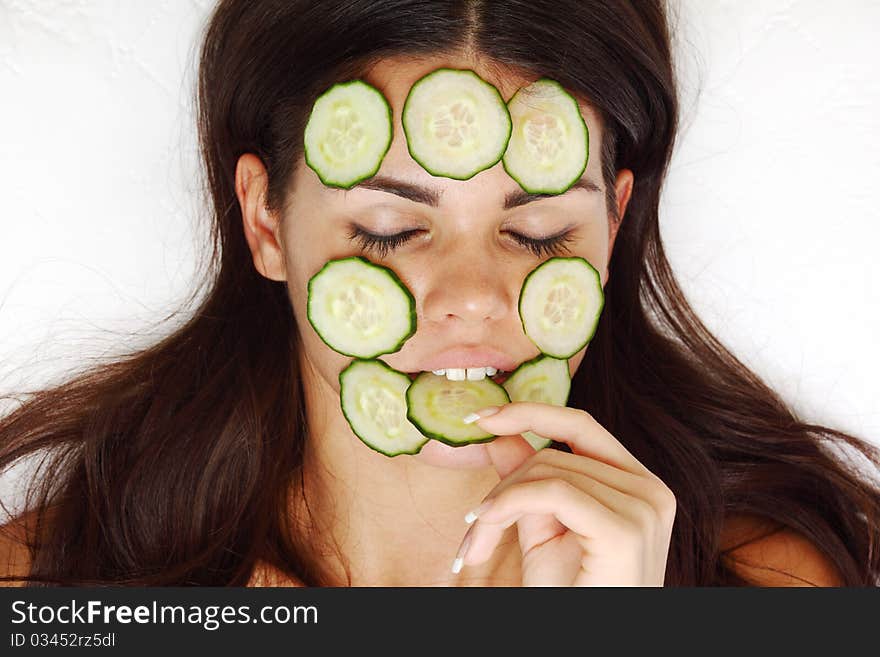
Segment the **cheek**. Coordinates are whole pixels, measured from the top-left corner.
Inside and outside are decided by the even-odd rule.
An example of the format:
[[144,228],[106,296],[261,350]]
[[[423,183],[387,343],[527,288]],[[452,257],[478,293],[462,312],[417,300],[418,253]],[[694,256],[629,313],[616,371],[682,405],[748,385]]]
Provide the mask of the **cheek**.
[[583,257],[599,272],[602,285],[604,289],[608,279],[609,245],[607,229],[607,225],[604,224],[589,232],[577,254]]
[[298,356],[306,387],[319,387],[324,390],[328,388],[336,395],[340,394],[339,374],[352,362],[352,358],[335,352],[323,342],[305,318],[304,323],[299,324],[299,332],[302,339],[302,346],[299,350]]
[[585,347],[579,352],[573,356],[569,358],[569,370],[571,377],[573,377],[583,360],[585,356],[587,349],[589,349],[589,344]]
[[308,321],[307,312],[307,279],[302,277],[299,272],[295,272],[291,275],[290,269],[288,269],[288,279],[287,283],[288,291],[288,296],[296,323],[299,331],[304,339],[309,337],[309,333],[316,338],[318,338]]

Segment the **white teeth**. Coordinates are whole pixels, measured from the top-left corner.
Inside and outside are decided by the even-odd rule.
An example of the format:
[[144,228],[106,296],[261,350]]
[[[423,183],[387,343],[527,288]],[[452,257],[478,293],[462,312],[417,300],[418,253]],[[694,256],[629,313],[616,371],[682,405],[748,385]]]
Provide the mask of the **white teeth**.
[[487,377],[491,377],[502,373],[502,371],[490,366],[485,367],[467,368],[452,368],[432,370],[433,375],[444,376],[451,381],[465,381],[463,380],[476,381],[481,380]]
[[448,368],[446,372],[447,379],[451,381],[461,381],[465,380],[466,372],[464,368]]
[[485,378],[487,374],[487,368],[483,367],[479,367],[475,368],[467,368],[466,372],[466,376],[467,380],[473,380],[471,381],[481,380]]

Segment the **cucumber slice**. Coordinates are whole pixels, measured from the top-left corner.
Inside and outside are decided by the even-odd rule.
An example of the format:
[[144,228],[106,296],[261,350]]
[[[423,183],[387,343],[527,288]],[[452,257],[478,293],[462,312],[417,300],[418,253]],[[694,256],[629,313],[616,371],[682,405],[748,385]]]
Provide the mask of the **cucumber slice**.
[[[541,354],[535,358],[523,363],[501,384],[508,393],[512,402],[524,401],[539,402],[563,406],[567,404],[571,383],[568,361],[555,358]],[[538,451],[552,443],[552,439],[542,437],[531,431],[527,431],[521,435]]]
[[512,135],[502,160],[505,170],[526,192],[536,194],[559,194],[565,191],[578,180],[585,170],[589,154],[589,133],[577,102],[559,83],[548,78],[542,78],[518,90],[507,104],[513,123]]
[[392,368],[380,360],[366,360],[356,359],[339,374],[341,404],[344,416],[355,434],[369,447],[388,456],[403,454],[417,454],[428,439],[407,418],[406,391],[411,382],[407,375]]
[[312,168],[325,185],[347,189],[377,172],[391,144],[393,131],[391,107],[378,89],[360,80],[336,84],[316,99],[305,129],[304,140],[304,154],[307,165]]
[[496,436],[485,431],[475,424],[465,424],[462,420],[466,415],[487,406],[506,404],[511,400],[504,388],[488,378],[477,381],[450,381],[444,376],[440,376],[424,371],[413,380],[406,392],[407,408],[407,418],[425,435],[452,446],[458,446],[492,440]]
[[511,134],[512,124],[506,104],[497,89],[470,70],[440,68],[422,77],[410,88],[402,112],[402,122],[410,155],[430,174],[460,180],[466,180],[497,163],[503,156]]
[[585,347],[594,335],[604,304],[604,296],[600,275],[587,260],[579,256],[550,258],[530,272],[523,282],[519,300],[519,313],[525,333],[542,353],[558,359],[567,359]]
[[351,256],[328,261],[308,282],[308,319],[317,333],[328,346],[341,354],[362,358],[373,358],[379,355],[398,351],[416,331],[416,314],[414,297],[394,272],[386,267],[375,264],[360,256]]

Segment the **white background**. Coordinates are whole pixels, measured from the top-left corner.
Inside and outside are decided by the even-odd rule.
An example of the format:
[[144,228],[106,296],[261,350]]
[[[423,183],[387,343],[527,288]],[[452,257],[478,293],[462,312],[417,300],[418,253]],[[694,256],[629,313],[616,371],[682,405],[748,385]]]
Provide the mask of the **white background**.
[[[661,231],[675,272],[701,317],[737,355],[782,393],[804,419],[831,425],[880,443],[880,385],[876,376],[880,365],[880,267],[876,266],[880,233],[880,46],[880,3],[866,0],[771,2],[762,1],[673,0],[675,44],[681,74],[682,128],[661,209]],[[0,237],[0,392],[37,385],[94,357],[158,337],[158,324],[193,288],[203,229],[191,98],[198,36],[212,4],[209,0],[151,2],[83,0],[0,0],[0,187],[3,201]],[[142,338],[127,337],[151,328]]]

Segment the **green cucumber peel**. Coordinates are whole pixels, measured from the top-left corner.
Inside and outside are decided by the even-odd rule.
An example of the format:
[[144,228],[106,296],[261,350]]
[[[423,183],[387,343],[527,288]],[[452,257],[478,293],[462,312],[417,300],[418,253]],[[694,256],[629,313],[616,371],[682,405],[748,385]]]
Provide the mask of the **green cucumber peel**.
[[[412,85],[405,100],[401,116],[407,147],[411,157],[430,175],[465,181],[500,162],[507,148],[512,130],[512,123],[507,105],[497,88],[470,69],[456,69],[441,67],[423,76]],[[437,135],[438,130],[446,129],[447,125],[437,127],[437,114],[444,123],[455,123],[452,129],[468,143],[461,144],[443,143],[447,135]],[[461,93],[461,97],[453,99],[452,103],[464,117],[455,115],[454,111],[448,109],[448,104],[437,99],[445,94]],[[492,121],[501,121],[500,129]],[[454,151],[450,149],[460,147],[466,150]],[[459,125],[463,119],[469,127]]]
[[[521,287],[518,309],[524,332],[543,354],[559,359],[567,359],[586,347],[595,335],[604,305],[604,294],[599,273],[585,258],[578,256],[557,256],[544,261],[526,276]],[[592,296],[585,299],[581,307],[576,307],[574,311],[586,313],[580,326],[575,326],[573,335],[567,338],[563,337],[560,341],[566,348],[554,349],[549,343],[552,336],[541,331],[544,323],[539,317],[546,307],[546,299],[542,298],[539,290],[533,294],[530,286],[544,283],[540,278],[567,263],[584,265],[587,275],[583,284],[585,293]]]
[[375,175],[391,146],[393,134],[393,116],[390,104],[379,90],[362,80],[355,80],[334,84],[315,100],[304,131],[303,144],[305,162],[316,174],[325,186],[349,190],[358,183]]
[[[445,376],[439,376],[425,371],[416,377],[406,390],[407,418],[421,433],[430,438],[454,447],[488,442],[498,437],[474,424],[465,424],[462,419],[468,414],[490,405],[502,405],[510,402],[510,398],[504,387],[488,378],[477,381],[448,381]],[[460,404],[454,413],[444,412],[437,413],[436,408],[445,402],[441,399],[436,399],[428,386],[436,388],[442,393],[446,393],[459,397],[451,405]]]
[[[410,383],[409,377],[378,359],[355,359],[339,374],[340,396],[340,408],[353,433],[368,447],[386,456],[409,455],[417,454],[428,440],[406,417],[406,400],[405,391]],[[365,376],[385,379],[381,382],[364,391],[357,378]],[[366,406],[374,412],[371,416],[368,412]]]
[[502,160],[505,171],[526,193],[557,195],[565,192],[584,174],[589,158],[589,131],[577,101],[558,81],[544,77],[519,89],[507,103],[513,124],[513,130]]
[[[309,279],[308,286],[307,318],[322,341],[333,350],[347,356],[364,359],[371,359],[380,355],[399,351],[407,340],[414,335],[417,329],[417,316],[415,298],[396,273],[389,268],[372,262],[361,256],[349,256],[328,261]],[[362,346],[363,341],[358,342],[355,336],[351,334],[329,338],[331,334],[337,333],[346,325],[332,309],[334,302],[330,297],[350,290],[344,287],[334,287],[332,278],[346,263],[357,266],[347,268],[355,273],[360,270],[363,276],[372,276],[370,293],[361,295],[373,299],[377,298],[386,304],[387,315],[396,309],[390,306],[395,305],[398,312],[396,319],[400,323],[398,333],[388,336],[384,346],[381,342],[369,349],[359,351],[357,347]],[[352,306],[351,300],[345,300],[350,310]],[[385,290],[375,290],[380,284]],[[387,322],[395,318],[383,317]],[[357,313],[360,308],[354,307],[353,312]]]
[[[512,402],[524,401],[550,404],[565,407],[570,392],[571,380],[568,360],[557,359],[542,353],[518,366],[501,385],[506,389]],[[553,443],[552,439],[543,437],[531,431],[527,431],[522,434],[537,452]],[[535,383],[540,386],[535,389]]]

